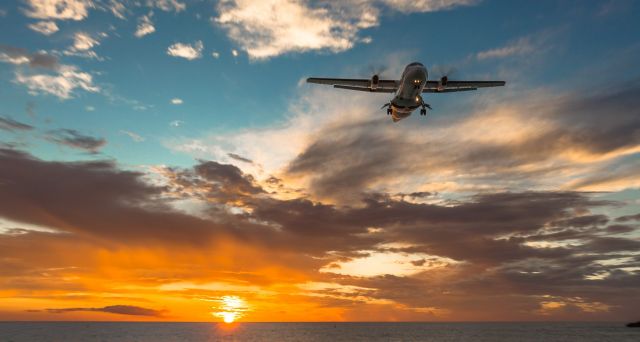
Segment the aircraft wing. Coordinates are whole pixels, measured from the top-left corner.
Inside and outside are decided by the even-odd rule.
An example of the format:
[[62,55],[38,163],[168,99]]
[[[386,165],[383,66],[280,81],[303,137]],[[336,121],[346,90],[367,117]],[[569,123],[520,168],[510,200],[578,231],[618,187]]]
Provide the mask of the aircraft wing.
[[504,86],[506,82],[502,81],[447,81],[444,85],[439,81],[427,81],[423,90],[423,93],[453,92],[461,91],[465,91],[476,90],[477,88],[492,87]]
[[398,86],[399,81],[393,80],[379,80],[376,87],[372,88],[372,79],[354,79],[332,78],[308,78],[306,82],[310,83],[331,85],[335,88],[353,90],[371,92],[379,92],[392,93],[396,91]]

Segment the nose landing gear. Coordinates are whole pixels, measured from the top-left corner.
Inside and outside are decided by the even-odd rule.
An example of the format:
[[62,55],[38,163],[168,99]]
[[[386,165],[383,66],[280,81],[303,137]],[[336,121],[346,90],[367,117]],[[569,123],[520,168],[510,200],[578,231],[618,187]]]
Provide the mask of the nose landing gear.
[[383,105],[381,109],[385,109],[383,108],[387,107],[387,115],[391,115],[393,111],[392,112],[391,103],[385,103],[387,104]]

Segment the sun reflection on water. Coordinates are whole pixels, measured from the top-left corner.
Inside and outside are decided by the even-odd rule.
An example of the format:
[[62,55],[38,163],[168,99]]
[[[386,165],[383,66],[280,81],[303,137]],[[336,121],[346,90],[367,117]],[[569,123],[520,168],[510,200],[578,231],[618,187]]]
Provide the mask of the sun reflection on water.
[[244,300],[238,296],[230,295],[226,295],[228,296],[223,296],[218,299],[219,305],[213,308],[217,310],[217,311],[212,312],[213,315],[222,319],[226,323],[232,323],[236,321],[242,317],[249,309],[249,307],[245,300]]

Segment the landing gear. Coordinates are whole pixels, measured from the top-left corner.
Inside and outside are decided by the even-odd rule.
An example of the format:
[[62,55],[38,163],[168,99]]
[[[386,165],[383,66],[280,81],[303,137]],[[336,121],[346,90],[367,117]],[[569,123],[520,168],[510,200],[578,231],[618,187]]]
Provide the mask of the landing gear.
[[391,115],[392,113],[392,108],[388,107],[390,108],[387,108],[387,115]]
[[421,103],[422,107],[420,111],[420,115],[422,116],[426,116],[427,110],[427,108],[431,110],[433,108],[430,105],[423,102]]

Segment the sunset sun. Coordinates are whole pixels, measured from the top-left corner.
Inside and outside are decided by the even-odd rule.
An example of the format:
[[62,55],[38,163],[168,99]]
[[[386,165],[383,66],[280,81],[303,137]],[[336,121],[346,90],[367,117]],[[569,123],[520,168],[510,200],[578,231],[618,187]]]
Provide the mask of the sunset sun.
[[244,314],[249,308],[245,300],[237,296],[230,295],[226,295],[219,298],[217,301],[220,304],[216,307],[213,307],[218,310],[212,313],[214,316],[219,317],[226,323],[232,323],[236,321],[244,315]]

